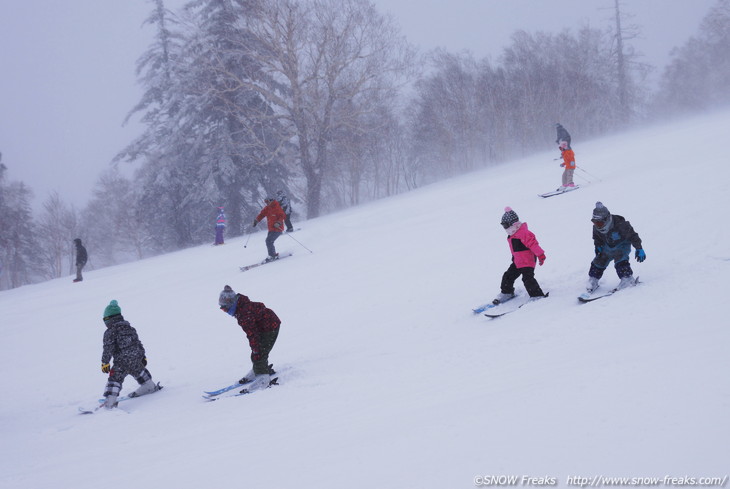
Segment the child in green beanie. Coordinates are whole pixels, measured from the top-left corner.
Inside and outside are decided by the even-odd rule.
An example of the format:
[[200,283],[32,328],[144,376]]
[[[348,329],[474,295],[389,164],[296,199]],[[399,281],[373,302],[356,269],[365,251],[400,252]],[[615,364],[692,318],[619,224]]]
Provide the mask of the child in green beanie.
[[[124,378],[131,374],[141,386],[128,396],[133,397],[141,396],[161,389],[160,385],[153,382],[150,372],[146,369],[147,361],[144,347],[139,339],[136,331],[122,315],[117,300],[112,300],[104,310],[103,321],[107,328],[104,334],[101,371],[109,375],[104,395],[105,399],[104,408],[111,409],[116,407]],[[110,363],[113,357],[113,367]]]

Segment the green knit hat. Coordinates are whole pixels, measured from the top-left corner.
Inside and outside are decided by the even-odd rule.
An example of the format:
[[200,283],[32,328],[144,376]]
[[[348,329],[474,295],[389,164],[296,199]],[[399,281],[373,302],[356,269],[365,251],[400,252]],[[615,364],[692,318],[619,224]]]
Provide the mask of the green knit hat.
[[121,315],[121,309],[118,304],[116,300],[112,300],[106,308],[105,308],[103,317],[105,318],[117,315]]

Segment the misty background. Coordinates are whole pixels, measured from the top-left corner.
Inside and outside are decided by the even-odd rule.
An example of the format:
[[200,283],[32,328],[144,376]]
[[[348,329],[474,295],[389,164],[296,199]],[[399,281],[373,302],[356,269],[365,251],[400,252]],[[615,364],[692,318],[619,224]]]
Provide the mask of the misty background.
[[73,238],[81,237],[89,250],[92,269],[213,241],[217,205],[226,206],[229,238],[245,234],[264,197],[283,189],[293,200],[296,222],[540,151],[555,143],[554,123],[562,122],[571,133],[580,166],[580,141],[646,124],[727,105],[730,8],[727,0],[686,2],[579,0],[491,2],[327,1],[151,1],[116,4],[83,1],[64,6],[48,1],[12,2],[0,20],[3,73],[0,92],[0,288],[5,289],[69,274],[73,268]]

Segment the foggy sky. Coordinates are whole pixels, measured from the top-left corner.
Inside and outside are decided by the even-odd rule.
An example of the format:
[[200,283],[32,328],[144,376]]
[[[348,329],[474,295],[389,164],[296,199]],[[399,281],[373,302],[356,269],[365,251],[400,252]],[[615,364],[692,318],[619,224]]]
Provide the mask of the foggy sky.
[[[135,61],[149,45],[154,34],[150,25],[142,28],[142,23],[152,9],[152,2],[140,0],[7,0],[3,5],[0,21],[0,146],[9,180],[22,180],[34,190],[37,209],[54,189],[63,200],[80,208],[86,204],[99,174],[109,167],[111,159],[143,130],[135,119],[123,127],[124,118],[143,94],[135,75]],[[495,62],[515,30],[558,32],[566,28],[576,30],[585,25],[595,28],[605,28],[613,22],[612,0],[374,0],[379,9],[394,16],[408,40],[424,51],[439,47],[454,51],[468,50],[478,58],[489,56]],[[697,33],[700,21],[715,0],[622,0],[623,9],[635,16],[628,23],[640,26],[642,37],[631,44],[645,55],[644,61],[657,67],[659,74],[669,59],[669,52]],[[175,12],[184,0],[165,0],[166,6]]]

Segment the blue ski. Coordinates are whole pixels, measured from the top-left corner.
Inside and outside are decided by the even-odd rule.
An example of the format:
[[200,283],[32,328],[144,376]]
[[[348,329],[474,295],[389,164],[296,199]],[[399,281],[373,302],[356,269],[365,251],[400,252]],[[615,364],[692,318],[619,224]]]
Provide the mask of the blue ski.
[[540,299],[545,298],[549,296],[549,291],[544,296],[532,297],[528,298],[528,299],[518,306],[513,308],[514,309],[507,310],[503,312],[485,313],[484,315],[491,318],[497,318],[516,311],[518,310],[527,304],[534,302]]
[[[220,396],[218,395],[237,388],[243,387],[241,384],[235,384],[214,392],[218,392],[220,394],[212,395],[203,395],[202,397],[207,401],[215,401],[224,398],[232,397],[236,397],[244,395],[249,394],[257,391],[249,391],[248,389],[244,388],[239,392],[231,395],[225,396]],[[274,385],[278,385],[278,377],[277,377],[270,380],[269,385],[265,388],[269,388]],[[257,390],[263,390],[262,388]]]
[[490,302],[477,307],[473,309],[472,310],[474,314],[479,314],[491,308],[496,307],[496,305],[491,302]]
[[238,382],[235,383],[230,385],[214,391],[204,391],[204,396],[202,397],[214,397],[219,395],[237,388],[241,388],[242,386],[243,385]]

